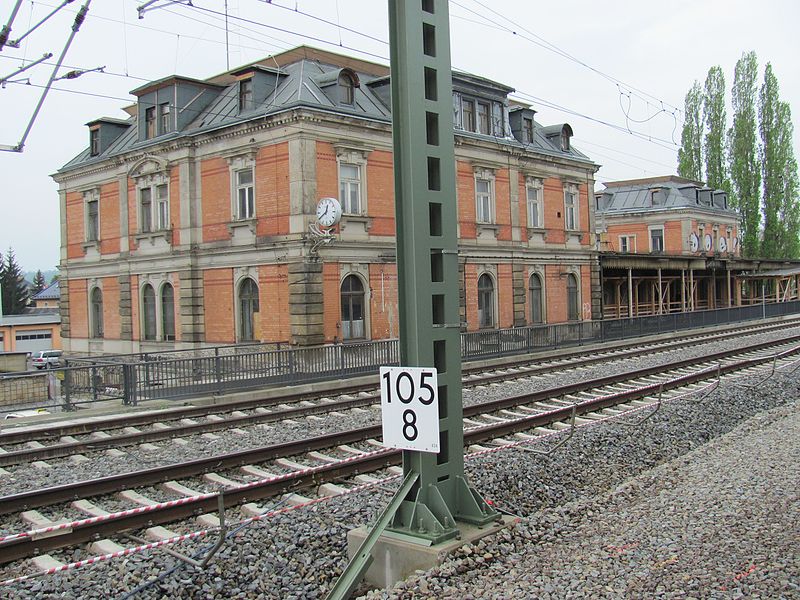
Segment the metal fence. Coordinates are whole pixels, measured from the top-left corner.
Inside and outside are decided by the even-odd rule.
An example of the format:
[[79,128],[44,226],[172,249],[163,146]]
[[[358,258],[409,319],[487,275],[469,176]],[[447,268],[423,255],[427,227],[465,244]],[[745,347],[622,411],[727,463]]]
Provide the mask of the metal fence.
[[[377,373],[379,366],[398,364],[398,340],[377,341],[294,349],[284,346],[256,344],[137,354],[69,359],[66,367],[49,373],[29,373],[0,376],[0,410],[37,407],[71,410],[82,404],[106,400],[118,400],[131,405],[150,399],[172,399],[221,394],[276,385],[288,385]],[[714,310],[620,319],[464,332],[461,337],[462,360],[466,361],[499,357],[564,347],[666,333],[686,329],[789,315],[800,312],[800,301],[794,301]]]

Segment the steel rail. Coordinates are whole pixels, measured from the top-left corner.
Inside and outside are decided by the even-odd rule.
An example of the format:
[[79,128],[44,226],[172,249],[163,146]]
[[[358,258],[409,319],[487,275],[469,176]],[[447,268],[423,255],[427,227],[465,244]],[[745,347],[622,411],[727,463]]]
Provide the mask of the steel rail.
[[[137,485],[142,486],[182,477],[190,477],[211,470],[228,468],[357,441],[378,435],[381,427],[375,426],[325,436],[162,467],[33,491],[0,498],[0,514],[113,492]],[[96,537],[130,529],[147,527],[214,511],[216,499],[211,497],[164,509],[76,527],[57,536],[39,539],[19,538],[0,544],[0,565],[35,554],[87,541]],[[368,454],[365,458],[354,457],[345,462],[319,466],[299,473],[290,473],[264,482],[225,490],[226,499],[236,504],[271,497],[289,490],[317,485],[400,463],[401,451],[388,449],[384,452]],[[674,389],[762,364],[800,352],[800,345],[775,355],[750,358],[723,365],[716,365],[671,379],[597,397],[574,406],[575,414],[579,416],[628,402],[664,390]],[[512,433],[523,431],[568,419],[572,416],[573,404],[517,419],[471,428],[464,432],[465,446]],[[529,403],[553,397],[553,389],[532,393],[464,408],[465,417],[498,410],[521,403]],[[624,381],[629,373],[592,380],[596,388]],[[555,389],[558,396],[584,390],[582,383]],[[687,360],[662,367],[661,373],[674,370]],[[639,378],[648,376],[639,371]],[[754,351],[750,348],[739,353]],[[644,370],[652,373],[653,368]]]
[[[366,396],[319,405],[277,410],[269,413],[232,417],[219,421],[212,421],[157,430],[112,436],[108,438],[59,443],[40,448],[28,448],[20,450],[10,450],[0,455],[0,467],[12,466],[31,461],[65,457],[80,453],[166,440],[176,437],[195,435],[307,415],[323,414],[336,410],[346,410],[373,405],[380,396],[374,392]],[[244,409],[273,406],[314,397],[315,391],[281,395],[269,399],[239,401],[217,405],[170,409],[163,412],[126,416],[52,428],[39,432],[29,430],[0,432],[0,444],[29,442],[33,437],[39,441],[45,441],[61,436],[86,433],[103,429],[111,423],[112,429],[140,425],[151,425],[157,421],[166,422],[195,417],[201,417],[220,412],[226,413]],[[463,385],[470,387],[522,377],[548,373],[564,368],[573,369],[610,361],[634,357],[644,353],[661,352],[684,346],[685,342],[674,342],[642,350],[627,350],[616,352],[617,348],[601,355],[587,357],[570,364],[551,364],[527,368],[515,373],[489,374],[476,379],[464,378]],[[375,383],[367,383],[335,392],[340,395],[375,389]],[[496,365],[494,369],[511,369],[520,364],[530,364],[529,360],[512,364]],[[581,355],[582,351],[577,351],[558,357],[565,359]],[[730,337],[734,333],[727,333],[712,339]],[[481,370],[475,367],[469,373]]]

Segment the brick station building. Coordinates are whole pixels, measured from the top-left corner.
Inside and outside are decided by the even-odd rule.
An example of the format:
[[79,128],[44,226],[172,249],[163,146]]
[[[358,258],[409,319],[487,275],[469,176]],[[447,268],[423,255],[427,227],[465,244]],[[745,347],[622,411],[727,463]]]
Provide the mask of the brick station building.
[[[385,66],[302,46],[203,81],[173,75],[132,90],[137,102],[126,108],[127,120],[101,118],[89,123],[89,146],[53,176],[59,186],[61,213],[61,299],[64,349],[75,352],[118,353],[252,341],[281,342],[304,345],[397,337],[398,328],[389,71]],[[599,318],[600,304],[593,204],[595,164],[571,145],[572,128],[567,124],[540,126],[532,109],[509,100],[510,87],[466,73],[453,72],[462,326],[468,330]],[[318,199],[330,196],[340,199],[344,214],[327,245],[312,230]]]

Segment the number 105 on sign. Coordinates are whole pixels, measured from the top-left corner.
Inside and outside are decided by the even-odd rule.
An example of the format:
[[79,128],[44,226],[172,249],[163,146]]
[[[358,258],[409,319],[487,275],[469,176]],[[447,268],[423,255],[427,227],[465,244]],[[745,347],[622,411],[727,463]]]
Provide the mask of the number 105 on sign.
[[436,453],[440,452],[439,441],[439,421],[437,375],[436,369],[425,367],[381,367],[380,371],[383,438],[383,446],[401,449]]

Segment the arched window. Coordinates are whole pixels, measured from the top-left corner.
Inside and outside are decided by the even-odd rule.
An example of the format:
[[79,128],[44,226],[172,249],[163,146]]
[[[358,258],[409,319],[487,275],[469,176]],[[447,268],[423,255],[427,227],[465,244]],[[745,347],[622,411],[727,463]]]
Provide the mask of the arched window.
[[354,91],[355,85],[352,76],[346,72],[343,72],[339,75],[338,82],[341,104],[354,105]]
[[575,321],[579,319],[578,292],[578,284],[577,277],[573,274],[569,274],[567,277],[567,301],[568,313],[567,318],[571,321]]
[[359,277],[351,274],[344,278],[341,287],[341,313],[342,337],[344,340],[365,338],[365,313],[364,308],[365,304],[364,291],[364,287]]
[[157,340],[157,335],[156,301],[155,292],[152,285],[147,284],[143,287],[142,294],[142,310],[143,340]]
[[165,283],[161,290],[161,304],[162,326],[162,331],[163,339],[168,341],[175,340],[175,325],[174,302],[174,290],[171,284]]
[[257,285],[253,279],[248,277],[242,280],[239,286],[239,291],[238,295],[239,299],[239,341],[255,341],[255,313],[259,312],[259,298]]
[[103,320],[103,304],[102,291],[97,287],[92,290],[90,298],[90,336],[94,338],[102,338],[104,335]]
[[495,327],[494,309],[494,287],[492,278],[487,274],[482,274],[478,281],[478,320],[480,328],[491,328]]
[[536,324],[544,323],[543,314],[543,295],[542,280],[538,274],[532,274],[529,281],[530,303],[530,313],[531,323]]

